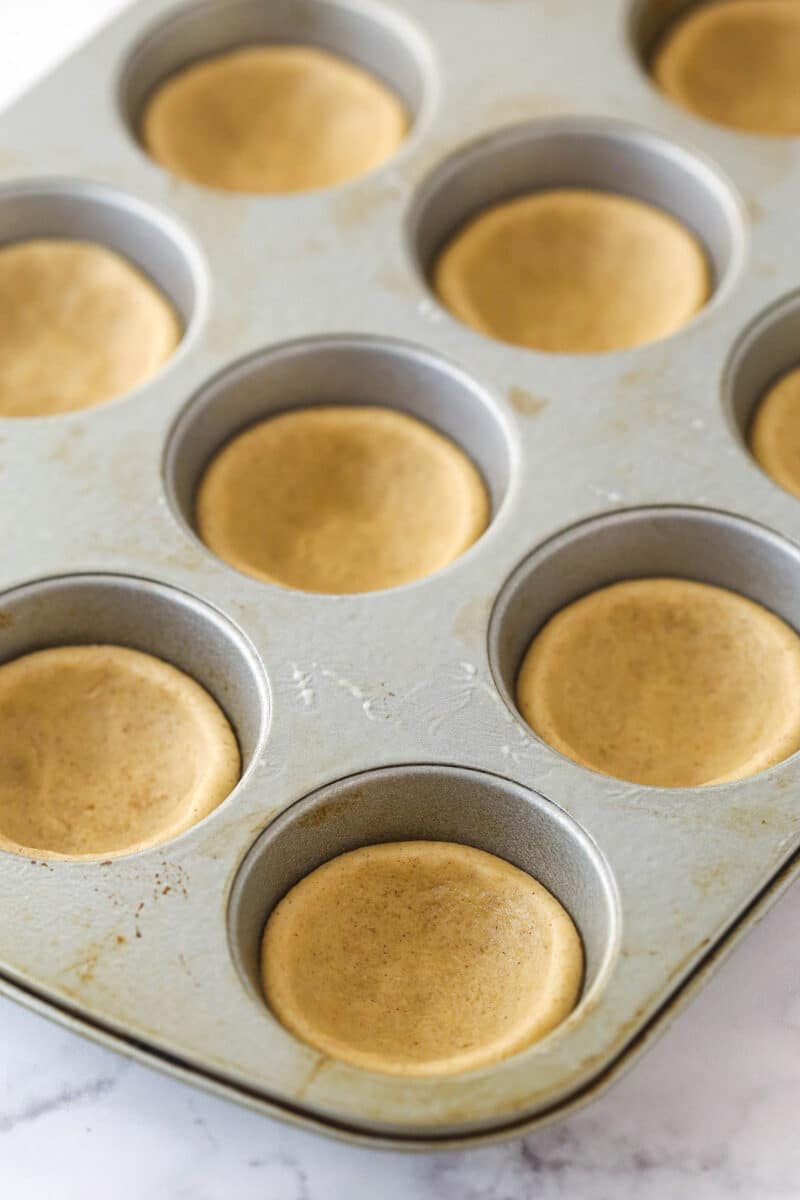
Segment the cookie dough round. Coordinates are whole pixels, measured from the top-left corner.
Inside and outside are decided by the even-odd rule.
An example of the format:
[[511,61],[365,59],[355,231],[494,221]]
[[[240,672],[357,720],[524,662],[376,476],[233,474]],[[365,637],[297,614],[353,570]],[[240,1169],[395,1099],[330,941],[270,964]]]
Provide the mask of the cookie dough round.
[[221,558],[247,574],[294,589],[341,594],[390,588],[426,576],[458,557],[482,534],[489,520],[489,499],[479,471],[456,445],[424,423],[401,412],[381,407],[322,406],[291,410],[265,420],[239,434],[213,458],[200,483],[195,509],[200,538]]
[[286,193],[333,186],[365,174],[385,162],[404,140],[409,124],[407,111],[397,96],[369,72],[351,62],[311,46],[273,45],[241,49],[202,61],[179,72],[158,88],[145,107],[141,128],[144,145],[154,159],[175,175],[214,188],[245,193]]
[[517,683],[517,703],[524,718],[544,740],[575,761],[602,773],[638,783],[666,787],[690,787],[741,779],[777,763],[800,749],[800,639],[793,629],[760,605],[726,589],[682,579],[652,578],[617,583],[589,594],[558,612],[535,637],[523,661]]
[[549,352],[598,353],[637,346],[669,335],[684,326],[706,302],[711,291],[708,259],[698,239],[666,212],[627,196],[583,189],[556,189],[542,191],[493,206],[466,224],[445,247],[433,265],[433,285],[441,301],[460,320],[485,335],[507,343]]
[[752,453],[765,472],[786,490],[800,498],[800,366],[783,375],[767,392],[758,405],[750,430],[750,442]]
[[176,311],[155,286],[126,259],[102,245],[84,241],[42,238],[0,246],[0,417],[39,417],[93,407],[135,388],[154,375],[176,349],[182,330]]
[[529,875],[492,854],[460,844],[414,841],[367,846],[330,860],[298,883],[275,908],[267,923],[262,944],[262,976],[266,999],[275,1016],[295,1035],[327,1055],[365,1069],[401,1075],[442,1075],[479,1068],[518,1052],[544,1036],[568,1015],[578,999],[583,973],[583,947],[572,920],[554,896]]
[[230,793],[239,778],[241,762],[236,738],[220,707],[198,683],[171,665],[145,653],[114,645],[62,646],[30,653],[0,666],[0,848],[38,857],[103,858],[129,853],[176,836],[207,815]]
[[796,0],[726,0],[698,5],[671,26],[657,47],[652,62],[652,74],[659,87],[679,105],[708,120],[751,133],[791,136],[800,135],[800,2]]

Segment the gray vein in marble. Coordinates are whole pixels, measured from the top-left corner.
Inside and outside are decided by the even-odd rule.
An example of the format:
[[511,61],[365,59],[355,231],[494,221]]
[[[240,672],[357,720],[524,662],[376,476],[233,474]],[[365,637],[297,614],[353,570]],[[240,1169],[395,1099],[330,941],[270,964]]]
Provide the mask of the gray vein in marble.
[[118,1080],[113,1076],[103,1076],[76,1087],[65,1087],[57,1093],[29,1103],[14,1111],[0,1114],[0,1135],[9,1133],[20,1124],[32,1121],[64,1108],[74,1106],[85,1100],[94,1100],[106,1095],[113,1089]]

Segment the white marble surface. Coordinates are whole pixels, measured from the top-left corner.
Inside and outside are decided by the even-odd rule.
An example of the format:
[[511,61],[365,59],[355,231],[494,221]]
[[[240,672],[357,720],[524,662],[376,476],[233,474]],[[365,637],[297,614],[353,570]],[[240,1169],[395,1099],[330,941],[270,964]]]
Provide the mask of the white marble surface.
[[800,949],[800,888],[796,887],[747,939],[700,996],[638,1065],[602,1098],[565,1121],[522,1140],[467,1152],[414,1156],[358,1149],[291,1129],[157,1075],[63,1031],[5,1001],[0,1001],[0,1196],[16,1200],[341,1200],[564,1200],[793,1200],[800,1195]]
[[[751,935],[692,1006],[641,1063],[608,1094],[567,1121],[522,1140],[480,1150],[415,1157],[357,1149],[298,1132],[192,1090],[82,1040],[0,999],[0,1198],[6,1200],[229,1200],[357,1200],[378,1195],[384,1200],[519,1200],[579,1197],[583,1200],[763,1200],[790,1200],[800,1196],[800,888],[796,887]],[[0,106],[33,80],[120,5],[118,0],[0,0]]]

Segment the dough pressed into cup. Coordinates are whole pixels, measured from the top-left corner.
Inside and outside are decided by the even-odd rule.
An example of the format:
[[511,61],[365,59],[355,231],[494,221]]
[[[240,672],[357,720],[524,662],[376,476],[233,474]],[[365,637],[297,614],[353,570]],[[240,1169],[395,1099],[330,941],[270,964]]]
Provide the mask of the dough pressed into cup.
[[79,240],[40,238],[0,246],[0,417],[29,417],[48,416],[93,407],[131,390],[150,379],[172,355],[183,333],[179,317],[168,300],[133,264],[104,245]]
[[0,665],[0,848],[38,857],[94,858],[129,853],[172,838],[203,818],[221,803],[237,783],[242,765],[236,738],[226,716],[205,689],[182,671],[151,655],[116,645],[78,645],[39,650]]
[[750,430],[750,445],[754,456],[767,474],[786,490],[800,497],[800,366],[789,371],[770,387],[758,405]]
[[489,520],[489,498],[481,476],[474,464],[454,443],[424,423],[404,413],[383,407],[328,406],[289,410],[258,423],[232,439],[212,460],[201,480],[196,501],[197,528],[202,539],[220,558],[249,575],[291,588],[328,593],[349,593],[395,587],[432,573],[458,557],[482,534]]
[[442,303],[461,321],[488,337],[528,348],[561,353],[598,353],[634,347],[672,334],[688,322],[707,301],[712,286],[707,255],[697,238],[668,213],[631,197],[594,190],[567,188],[544,190],[495,205],[464,224],[439,253],[433,265],[432,284]]
[[698,5],[676,20],[658,44],[651,65],[653,77],[665,94],[684,108],[711,121],[749,133],[784,136],[800,136],[800,4],[795,0],[719,0]]
[[332,187],[376,169],[394,153],[406,136],[409,120],[404,104],[388,87],[363,68],[322,49],[297,45],[263,45],[240,49],[204,60],[180,71],[156,89],[145,108],[141,126],[142,140],[150,155],[173,174],[209,187],[246,193],[280,193]]
[[620,582],[591,593],[560,610],[535,636],[525,656],[517,679],[517,702],[524,719],[547,742],[578,763],[611,776],[653,786],[690,787],[741,779],[779,762],[800,748],[800,639],[793,629],[765,608],[730,590],[683,579],[652,578]]
[[266,1000],[276,1017],[293,1033],[327,1055],[366,1069],[407,1076],[452,1074],[490,1064],[519,1051],[546,1035],[570,1013],[578,1000],[583,974],[583,944],[569,915],[554,896],[528,874],[492,854],[462,844],[414,841],[367,846],[334,858],[305,877],[278,904],[267,922],[262,945],[262,974]]

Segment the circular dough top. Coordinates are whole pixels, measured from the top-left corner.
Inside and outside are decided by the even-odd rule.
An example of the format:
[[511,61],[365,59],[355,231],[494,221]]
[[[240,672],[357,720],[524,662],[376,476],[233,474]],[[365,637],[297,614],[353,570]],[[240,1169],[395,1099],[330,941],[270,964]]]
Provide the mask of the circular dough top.
[[800,368],[795,368],[787,373],[767,391],[757,408],[750,431],[750,442],[753,455],[765,471],[782,487],[800,498]]
[[132,852],[176,836],[210,813],[231,792],[240,775],[240,757],[235,735],[218,705],[198,683],[174,667],[148,654],[114,645],[63,646],[31,653],[0,666],[0,848],[35,857],[104,858]]
[[246,48],[207,59],[177,73],[158,88],[145,106],[141,132],[147,151],[173,174],[209,187],[246,193],[283,193],[330,187],[362,175],[381,165],[402,144],[408,129],[408,113],[398,97],[369,72],[349,61],[310,46],[272,45]]
[[549,352],[598,353],[637,346],[670,335],[688,322],[710,297],[710,274],[706,255],[699,242],[685,227],[662,210],[626,196],[583,189],[558,189],[542,191],[493,206],[466,224],[445,247],[434,264],[433,285],[440,298],[456,317],[481,333],[504,342]]
[[241,571],[264,580],[300,590],[342,594],[390,588],[430,574],[456,558],[480,536],[488,524],[489,502],[481,476],[467,456],[451,441],[417,419],[391,409],[375,407],[321,406],[287,411],[256,424],[234,438],[211,460],[198,489],[196,510],[199,535],[217,555]]
[[93,407],[133,389],[152,376],[172,354],[182,335],[177,313],[158,289],[131,263],[103,245],[82,241],[44,238],[13,243],[0,247],[0,417],[31,417],[52,415]]
[[583,973],[583,947],[572,920],[557,900],[529,875],[494,855],[460,844],[414,841],[368,846],[334,858],[301,880],[277,906],[267,922],[262,945],[262,973],[266,999],[275,1016],[294,1034],[327,1055],[362,1068],[402,1075],[440,1075],[475,1069],[522,1050],[549,1032],[569,1014],[578,999]]
[[558,612],[534,638],[523,661],[517,683],[517,701],[523,717],[543,739],[570,758],[599,772],[638,783],[663,787],[692,787],[743,778],[785,759],[800,747],[800,639],[793,629],[760,605],[726,589],[681,579],[651,578],[618,583],[586,595]]
[[726,0],[696,6],[671,26],[655,51],[651,71],[658,85],[674,102],[706,119],[747,132],[789,136],[800,135],[800,3],[796,0]]

